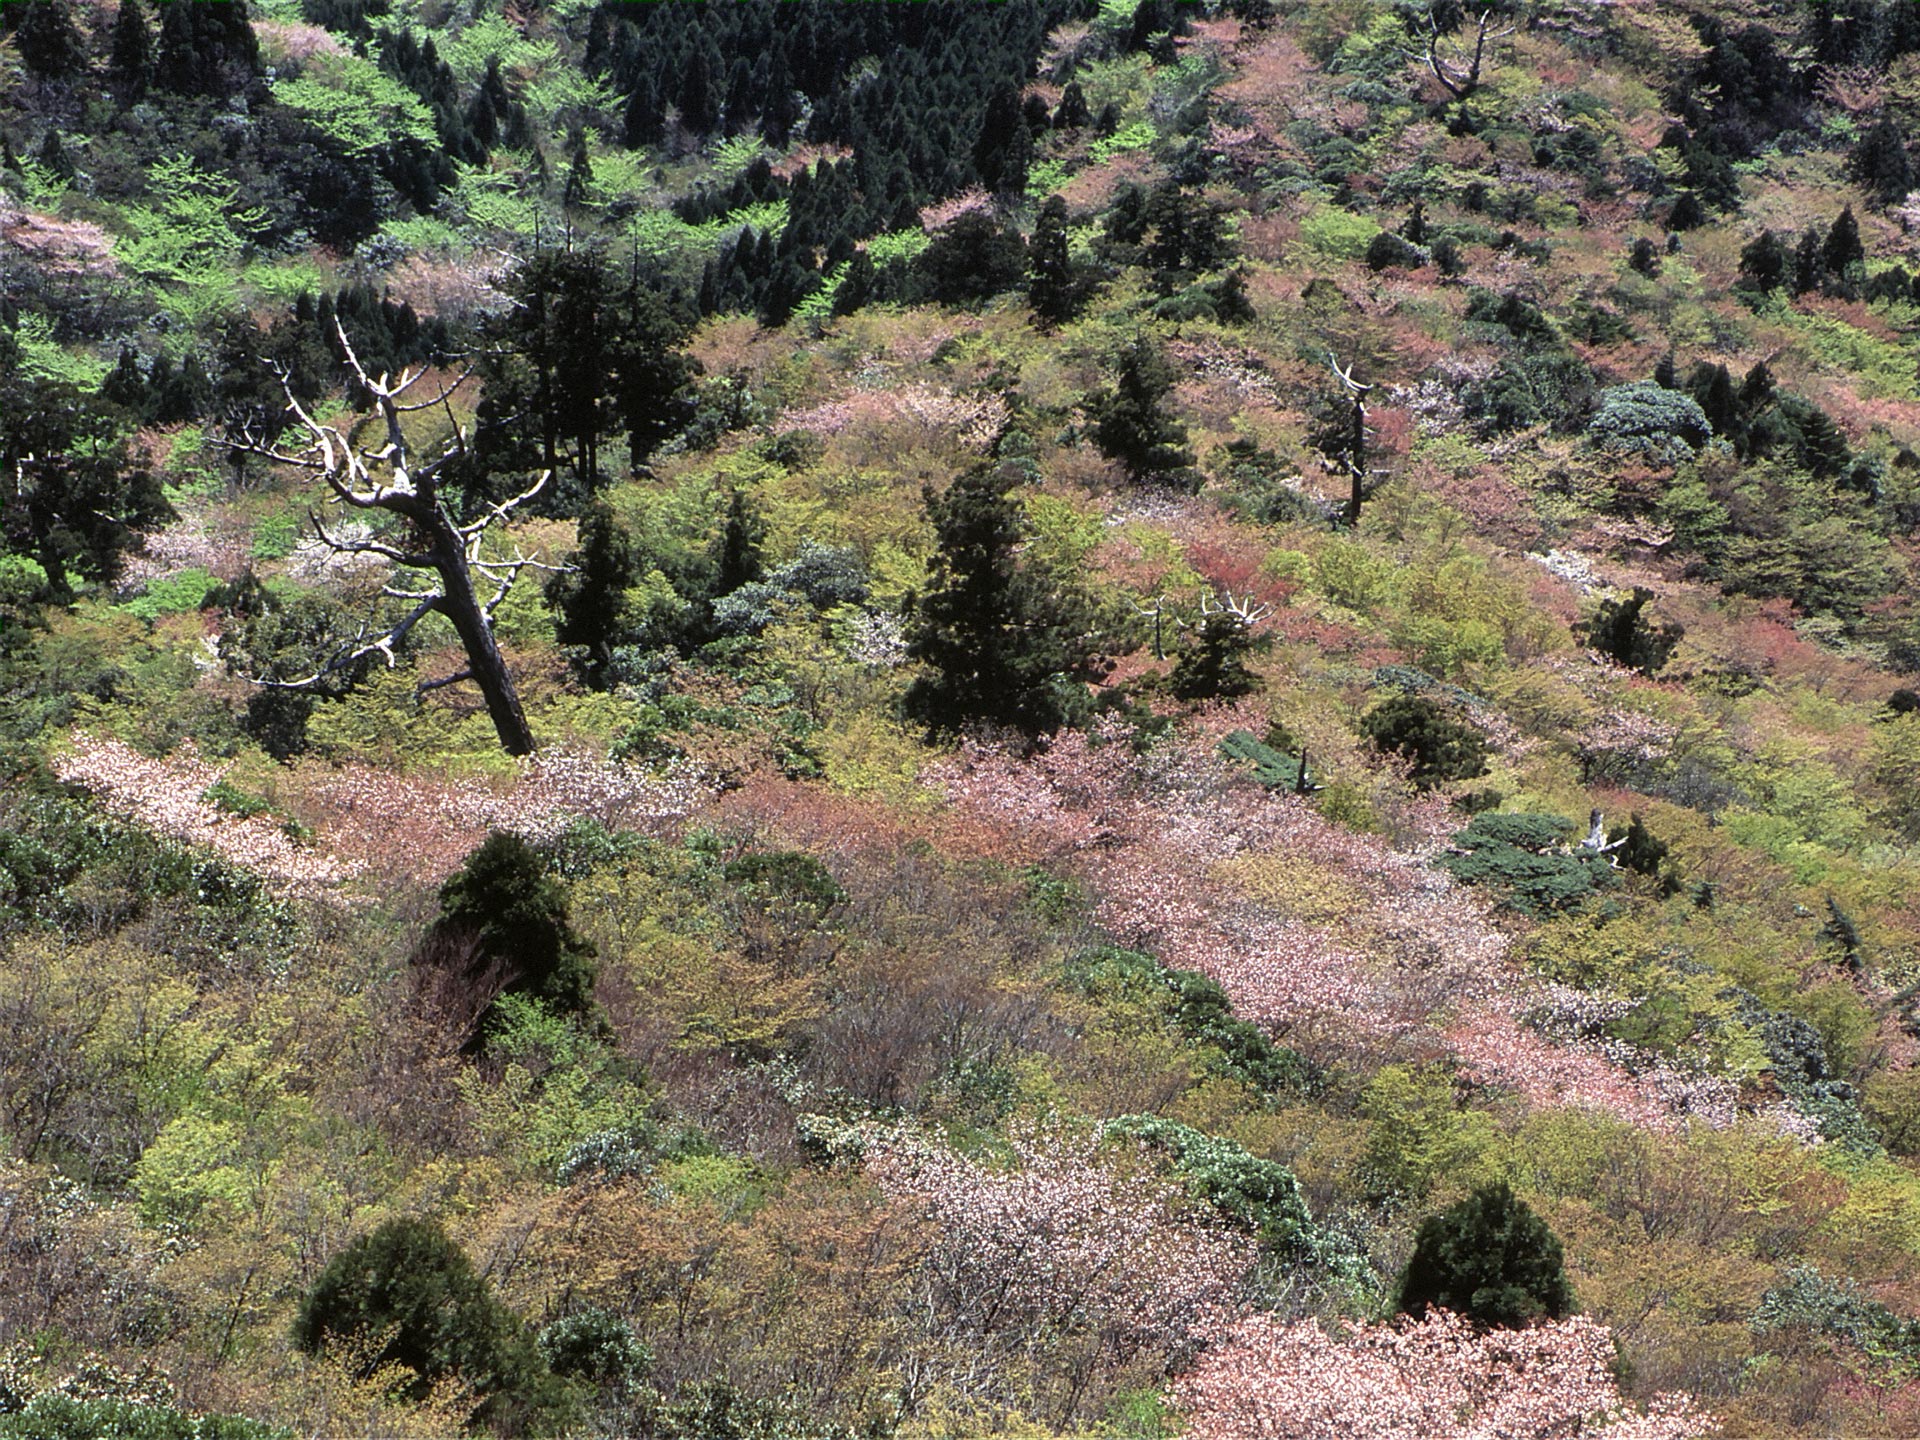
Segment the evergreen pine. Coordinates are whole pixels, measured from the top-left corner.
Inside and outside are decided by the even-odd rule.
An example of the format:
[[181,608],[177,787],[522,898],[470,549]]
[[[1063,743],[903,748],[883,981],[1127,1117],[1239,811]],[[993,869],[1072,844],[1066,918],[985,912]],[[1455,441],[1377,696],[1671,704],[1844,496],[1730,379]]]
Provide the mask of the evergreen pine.
[[1028,535],[1018,494],[1026,473],[1013,462],[987,462],[962,474],[939,496],[929,489],[924,500],[936,539],[927,592],[914,606],[908,632],[908,654],[929,668],[904,697],[906,713],[936,731],[950,731],[977,720],[1011,726],[1032,734],[1050,732],[1073,719],[1081,684],[1106,674],[1099,620],[1090,603],[1068,577],[1046,573],[1020,554]]
[[1037,317],[1045,324],[1056,325],[1072,318],[1081,303],[1081,287],[1070,257],[1067,208],[1063,199],[1056,195],[1048,198],[1040,210],[1033,233],[1028,242],[1029,300]]
[[1851,297],[1865,277],[1865,252],[1857,223],[1850,206],[1843,209],[1830,228],[1821,247],[1821,262],[1831,290],[1845,297]]
[[113,94],[125,105],[135,104],[144,96],[151,78],[154,60],[154,39],[146,11],[140,0],[121,0],[112,33],[107,73],[108,82]]
[[[592,1021],[599,1019],[592,994],[596,976],[594,945],[571,929],[564,888],[549,874],[543,857],[520,836],[496,831],[469,855],[460,870],[443,884],[440,894],[441,913],[415,961],[431,964],[453,955],[464,960],[469,981],[495,985],[493,1000],[508,994],[525,996],[557,1015]],[[490,1003],[469,1046],[483,1044],[496,1009]]]
[[1420,1226],[1413,1254],[1400,1278],[1397,1300],[1399,1311],[1419,1317],[1432,1308],[1447,1309],[1482,1326],[1518,1328],[1543,1318],[1561,1319],[1573,1309],[1573,1297],[1565,1272],[1561,1243],[1544,1222],[1502,1182],[1482,1188],[1441,1214],[1431,1216]]
[[1853,178],[1881,205],[1897,202],[1914,189],[1920,177],[1916,172],[1901,125],[1890,116],[1886,116],[1866,132],[1856,144],[1849,161],[1849,171]]
[[1187,430],[1167,412],[1164,402],[1173,385],[1174,374],[1159,346],[1144,334],[1137,334],[1121,353],[1114,387],[1091,396],[1087,408],[1094,418],[1094,439],[1104,454],[1121,464],[1133,480],[1164,479],[1192,482],[1193,453],[1186,448]]
[[1091,121],[1091,113],[1081,87],[1077,81],[1069,81],[1063,89],[1061,99],[1052,116],[1052,127],[1057,130],[1084,128]]
[[1177,656],[1169,681],[1173,695],[1186,701],[1241,697],[1258,689],[1260,681],[1248,667],[1247,658],[1262,646],[1263,641],[1242,618],[1224,609],[1207,613],[1190,642]]
[[1780,288],[1788,279],[1793,257],[1784,244],[1771,230],[1764,230],[1741,250],[1739,272],[1743,286],[1765,294]]
[[597,500],[588,506],[579,523],[578,546],[567,558],[568,568],[552,574],[545,587],[545,597],[556,614],[556,637],[562,645],[579,648],[580,656],[575,667],[587,685],[604,690],[612,684],[613,651],[628,627],[630,608],[626,592],[645,578],[641,552],[607,504]]
[[21,61],[29,72],[54,80],[68,80],[84,72],[87,67],[86,47],[69,11],[67,0],[24,0],[14,24],[14,39]]

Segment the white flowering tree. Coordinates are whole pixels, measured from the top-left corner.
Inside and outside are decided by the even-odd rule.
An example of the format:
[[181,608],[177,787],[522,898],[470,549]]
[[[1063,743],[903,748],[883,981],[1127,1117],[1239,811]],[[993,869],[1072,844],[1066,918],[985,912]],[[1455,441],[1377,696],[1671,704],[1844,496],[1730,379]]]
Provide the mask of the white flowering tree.
[[[412,606],[393,624],[364,624],[351,642],[308,675],[294,680],[255,680],[255,684],[306,690],[376,652],[394,666],[397,649],[421,621],[438,613],[452,625],[466,653],[466,664],[449,675],[420,682],[419,693],[468,682],[478,686],[505,752],[517,756],[532,754],[536,746],[493,629],[494,614],[525,569],[556,569],[516,550],[510,558],[482,558],[488,534],[545,487],[550,471],[521,493],[494,505],[471,523],[457,523],[440,490],[441,475],[468,451],[468,436],[449,403],[464,374],[426,400],[409,398],[427,370],[369,376],[336,320],[336,334],[353,377],[373,400],[373,410],[342,429],[319,421],[295,396],[287,373],[279,374],[287,405],[310,441],[302,452],[243,437],[235,447],[320,475],[327,489],[323,502],[359,512],[383,512],[401,523],[387,536],[349,534],[328,524],[317,507],[308,511],[315,536],[335,556],[383,559],[417,577],[412,583],[388,583],[382,593]],[[403,422],[405,415],[433,409],[445,411],[452,433],[436,455],[423,459],[415,455]]]

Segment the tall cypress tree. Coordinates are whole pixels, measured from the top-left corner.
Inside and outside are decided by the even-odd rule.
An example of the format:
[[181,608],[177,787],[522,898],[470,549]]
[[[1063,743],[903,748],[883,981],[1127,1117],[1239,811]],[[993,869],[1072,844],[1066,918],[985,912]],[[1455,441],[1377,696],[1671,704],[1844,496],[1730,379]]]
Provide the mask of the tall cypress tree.
[[1070,256],[1067,207],[1063,199],[1055,194],[1043,204],[1028,244],[1029,300],[1036,315],[1046,324],[1057,325],[1071,318],[1078,309],[1082,289]]
[[1193,453],[1186,447],[1187,429],[1166,411],[1164,402],[1173,385],[1174,375],[1159,346],[1143,333],[1128,343],[1120,358],[1114,387],[1091,396],[1087,408],[1095,418],[1094,437],[1102,452],[1121,464],[1131,479],[1192,480]]
[[139,0],[121,0],[112,35],[108,67],[108,81],[114,95],[124,104],[131,105],[143,98],[151,79],[154,60],[154,40],[146,12]]
[[1095,608],[1069,578],[1048,572],[1020,554],[1028,533],[1017,491],[1027,476],[1012,463],[987,462],[960,475],[942,495],[926,492],[925,505],[937,538],[927,593],[915,605],[908,632],[908,655],[930,667],[905,696],[906,713],[935,730],[950,731],[974,720],[1009,725],[1031,734],[1054,731],[1073,717],[1076,687],[1107,674],[1106,634]]

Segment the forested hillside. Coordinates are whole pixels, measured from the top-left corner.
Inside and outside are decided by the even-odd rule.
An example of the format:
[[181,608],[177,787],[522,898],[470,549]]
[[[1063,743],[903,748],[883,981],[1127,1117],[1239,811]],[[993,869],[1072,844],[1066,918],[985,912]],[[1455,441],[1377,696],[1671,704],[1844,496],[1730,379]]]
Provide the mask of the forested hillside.
[[509,0],[5,0],[0,5],[0,1438],[498,1434],[773,1440],[903,1437],[1908,1437],[1920,1432],[1920,163],[1920,17],[1906,0],[994,0]]

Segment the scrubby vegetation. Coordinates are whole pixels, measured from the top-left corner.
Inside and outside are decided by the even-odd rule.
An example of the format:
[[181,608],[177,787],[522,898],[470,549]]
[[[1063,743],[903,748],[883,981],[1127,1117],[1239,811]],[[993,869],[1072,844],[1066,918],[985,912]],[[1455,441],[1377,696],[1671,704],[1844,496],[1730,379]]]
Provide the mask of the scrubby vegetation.
[[1271,0],[509,5],[405,0],[8,0],[0,24],[0,1436],[392,1435],[1377,1437],[1914,1435],[1920,1426],[1920,190],[1920,34],[1908,5]]

